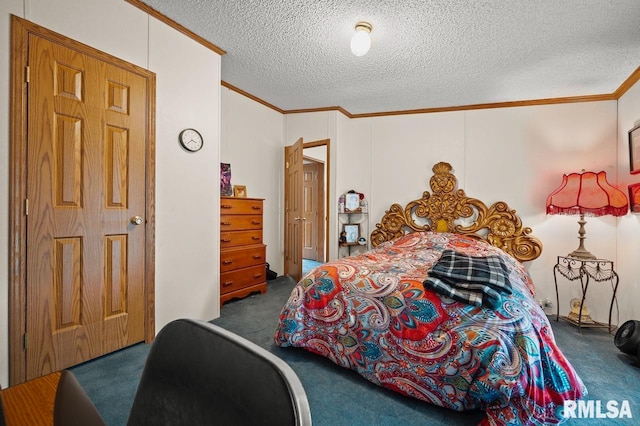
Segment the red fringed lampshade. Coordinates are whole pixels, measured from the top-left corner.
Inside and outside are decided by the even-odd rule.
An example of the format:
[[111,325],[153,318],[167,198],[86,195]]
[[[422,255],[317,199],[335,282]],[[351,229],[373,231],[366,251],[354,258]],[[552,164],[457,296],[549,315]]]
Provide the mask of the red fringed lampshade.
[[602,171],[597,173],[591,172],[564,174],[562,184],[547,197],[546,206],[547,214],[580,215],[579,226],[579,234],[580,246],[568,256],[584,259],[596,259],[593,255],[584,248],[585,231],[584,227],[585,221],[583,216],[601,216],[605,215],[622,216],[628,212],[628,203],[626,195],[621,191],[609,184],[606,179],[606,173]]
[[598,173],[588,172],[567,174],[563,175],[563,181],[559,188],[549,195],[547,199],[547,214],[559,214],[595,216],[611,215],[616,216],[624,216],[628,210],[628,202],[625,194],[608,183],[604,170]]

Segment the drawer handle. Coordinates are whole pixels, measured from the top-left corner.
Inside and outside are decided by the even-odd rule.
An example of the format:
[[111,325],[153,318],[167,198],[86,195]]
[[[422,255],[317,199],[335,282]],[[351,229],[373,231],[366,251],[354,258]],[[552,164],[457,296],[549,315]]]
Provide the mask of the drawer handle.
[[253,255],[253,259],[260,259],[263,257],[260,255]]
[[252,209],[255,210],[259,210],[262,208],[260,207],[261,206],[256,205],[252,206]]
[[252,236],[252,240],[260,240],[260,237],[254,236]]
[[223,285],[225,287],[227,287],[233,285],[233,281],[226,281],[228,282],[224,282]]
[[222,263],[225,265],[229,265],[233,263],[233,261],[231,260],[224,260]]
[[226,239],[221,239],[221,242],[223,242],[227,243],[233,241],[230,239],[228,239],[224,238]]
[[256,273],[258,274],[254,274],[253,277],[255,278],[259,278],[263,275],[260,273]]
[[221,225],[226,226],[232,225],[231,224],[231,222],[221,222]]
[[221,208],[226,209],[231,209],[232,207],[232,205],[228,205],[224,204],[225,205],[221,205]]
[[254,225],[259,225],[262,223],[259,221],[252,221],[251,223]]

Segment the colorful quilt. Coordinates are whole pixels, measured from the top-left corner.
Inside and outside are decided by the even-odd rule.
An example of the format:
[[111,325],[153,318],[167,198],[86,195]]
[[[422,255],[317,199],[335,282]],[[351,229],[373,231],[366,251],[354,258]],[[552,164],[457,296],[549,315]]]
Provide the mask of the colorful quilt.
[[[483,409],[487,415],[482,424],[510,425],[556,424],[562,422],[563,401],[580,399],[586,396],[586,388],[572,367],[556,345],[547,317],[535,301],[533,284],[525,268],[515,259],[489,244],[456,234],[422,232],[406,235],[361,255],[340,259],[312,270],[296,285],[281,313],[274,341],[280,346],[300,347],[328,358],[338,365],[354,370],[373,383],[428,402],[456,410]],[[499,256],[510,271],[511,294],[504,294],[495,309],[463,303],[425,289],[423,283],[429,270],[440,258],[443,250],[451,250],[471,256]]]

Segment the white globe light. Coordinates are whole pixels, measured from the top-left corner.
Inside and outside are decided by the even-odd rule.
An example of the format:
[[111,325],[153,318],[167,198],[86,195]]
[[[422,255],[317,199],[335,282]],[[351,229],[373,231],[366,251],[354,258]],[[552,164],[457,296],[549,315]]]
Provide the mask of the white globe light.
[[350,45],[352,53],[356,56],[363,56],[370,50],[371,42],[369,34],[372,28],[370,24],[361,22],[356,25],[356,32],[352,37]]

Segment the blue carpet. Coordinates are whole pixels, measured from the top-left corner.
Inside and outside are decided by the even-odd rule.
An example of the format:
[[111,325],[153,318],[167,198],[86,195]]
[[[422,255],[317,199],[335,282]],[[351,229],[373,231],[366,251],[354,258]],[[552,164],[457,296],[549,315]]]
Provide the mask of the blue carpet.
[[[268,293],[230,302],[222,306],[221,317],[211,322],[240,335],[272,352],[287,362],[298,375],[304,386],[309,400],[314,426],[405,425],[476,425],[483,416],[480,412],[458,413],[403,396],[371,384],[356,373],[337,366],[327,359],[298,348],[280,348],[272,342],[279,314],[295,283],[287,276],[268,282]],[[586,329],[581,336],[576,329],[567,323],[551,321],[557,343],[588,387],[590,400],[601,401],[604,409],[608,400],[629,401],[634,419],[575,419],[564,423],[570,425],[637,425],[640,418],[640,369],[632,366],[632,359],[619,352],[613,343],[613,336],[602,330]],[[144,344],[139,344],[79,366],[72,369],[109,426],[125,425],[149,346]]]

